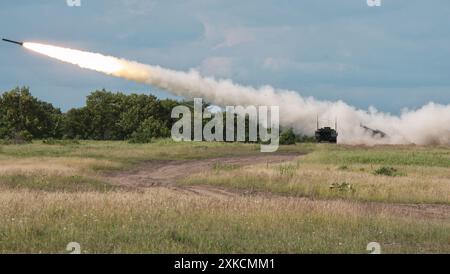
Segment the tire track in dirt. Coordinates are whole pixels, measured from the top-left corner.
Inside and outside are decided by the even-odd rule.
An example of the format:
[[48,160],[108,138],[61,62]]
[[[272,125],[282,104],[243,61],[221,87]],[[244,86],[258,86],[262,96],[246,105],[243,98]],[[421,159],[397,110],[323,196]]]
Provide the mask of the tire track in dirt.
[[211,193],[212,194],[221,194],[225,196],[233,196],[237,193],[223,189],[214,187],[194,186],[180,186],[176,185],[177,181],[193,174],[212,169],[216,165],[230,165],[245,166],[264,163],[270,164],[286,162],[294,160],[304,154],[298,153],[273,153],[267,154],[259,153],[259,154],[239,156],[192,160],[157,160],[147,161],[130,170],[105,174],[106,178],[115,185],[123,186],[129,188],[136,188],[162,186],[179,191],[186,191],[201,194]]
[[[150,187],[162,187],[181,194],[182,195],[196,195],[221,199],[230,199],[252,195],[269,199],[295,199],[312,202],[325,205],[331,201],[326,200],[319,200],[307,197],[293,197],[286,195],[270,193],[254,193],[247,191],[229,189],[221,187],[204,185],[186,186],[176,184],[177,181],[193,174],[212,169],[217,164],[246,166],[265,163],[272,164],[292,161],[303,155],[299,153],[280,153],[262,154],[226,157],[195,160],[157,160],[147,161],[129,170],[105,174],[105,179],[114,184],[129,189],[140,189]],[[405,204],[374,202],[346,201],[342,200],[341,202],[351,204],[358,204],[362,210],[368,214],[373,214],[386,213],[400,217],[419,218],[437,219],[442,220],[450,220],[450,205],[428,204]]]

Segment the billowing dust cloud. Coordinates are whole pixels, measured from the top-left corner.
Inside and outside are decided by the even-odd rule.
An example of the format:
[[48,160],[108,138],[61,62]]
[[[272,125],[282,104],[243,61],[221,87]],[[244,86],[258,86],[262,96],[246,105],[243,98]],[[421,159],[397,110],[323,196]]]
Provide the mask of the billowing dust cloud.
[[[443,105],[430,103],[417,110],[411,111],[403,111],[400,116],[396,116],[380,112],[372,108],[367,111],[355,108],[341,101],[336,102],[320,101],[310,97],[306,98],[293,91],[279,90],[269,86],[263,86],[259,88],[238,85],[229,80],[218,80],[208,77],[203,77],[196,71],[182,72],[144,64],[99,54],[35,43],[24,43],[24,47],[31,50],[68,63],[107,74],[146,84],[169,91],[173,94],[189,99],[197,97],[202,98],[206,101],[220,106],[235,105],[275,105],[280,107],[280,122],[282,126],[291,127],[298,133],[309,135],[313,135],[316,128],[316,116],[319,115],[320,126],[334,126],[335,117],[338,121],[339,143],[348,144],[408,144],[412,143],[422,145],[435,144],[450,145],[450,105]],[[364,125],[373,129],[378,129],[387,134],[384,138],[359,126]]]

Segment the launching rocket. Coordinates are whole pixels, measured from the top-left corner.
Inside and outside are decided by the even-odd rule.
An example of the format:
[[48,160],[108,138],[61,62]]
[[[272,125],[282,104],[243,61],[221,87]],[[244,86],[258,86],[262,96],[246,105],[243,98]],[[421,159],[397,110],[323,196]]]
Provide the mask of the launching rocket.
[[19,42],[17,41],[11,40],[4,38],[1,40],[7,42],[17,44],[21,46],[23,46],[23,42]]

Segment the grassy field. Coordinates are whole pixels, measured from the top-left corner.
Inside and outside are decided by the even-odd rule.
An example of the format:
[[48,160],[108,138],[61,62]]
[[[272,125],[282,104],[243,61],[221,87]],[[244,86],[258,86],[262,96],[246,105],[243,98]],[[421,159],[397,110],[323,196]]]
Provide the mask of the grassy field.
[[296,161],[286,164],[266,165],[262,164],[248,167],[235,167],[231,170],[225,167],[203,172],[187,178],[183,183],[192,185],[203,184],[258,191],[265,191],[298,196],[304,196],[321,199],[339,198],[351,200],[399,203],[427,203],[450,204],[450,148],[438,147],[429,148],[409,146],[397,147],[375,147],[371,148],[357,147],[334,146],[319,144],[312,148],[307,144],[303,149],[312,151]]
[[[67,242],[80,242],[83,252],[90,253],[128,252],[139,253],[210,253],[239,253],[246,252],[271,253],[366,253],[366,244],[373,241],[379,242],[386,253],[450,253],[450,221],[447,217],[450,200],[450,148],[405,146],[369,148],[311,144],[281,147],[283,152],[298,152],[300,156],[292,162],[279,164],[233,165],[216,163],[212,168],[197,174],[191,174],[177,183],[182,186],[204,186],[228,189],[237,194],[226,198],[191,194],[164,187],[140,188],[126,188],[111,183],[105,173],[125,171],[145,161],[172,160],[188,161],[222,157],[255,155],[259,153],[259,146],[246,144],[202,143],[178,143],[162,140],[155,143],[142,145],[119,142],[106,142],[82,141],[78,143],[64,142],[49,145],[39,141],[28,145],[0,145],[0,252],[64,253]],[[420,210],[424,204],[435,204],[430,209]]]

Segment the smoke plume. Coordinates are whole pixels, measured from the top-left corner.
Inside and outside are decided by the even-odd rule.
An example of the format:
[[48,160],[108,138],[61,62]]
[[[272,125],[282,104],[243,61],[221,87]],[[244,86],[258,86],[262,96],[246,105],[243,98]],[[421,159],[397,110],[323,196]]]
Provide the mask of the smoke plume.
[[[176,95],[189,99],[197,97],[202,98],[206,101],[220,106],[235,105],[275,105],[280,107],[280,122],[282,126],[291,127],[298,133],[313,135],[316,128],[316,117],[319,116],[320,126],[329,126],[334,127],[334,120],[338,120],[339,143],[350,144],[410,144],[427,145],[431,144],[450,145],[450,105],[444,105],[429,103],[417,110],[403,111],[399,116],[383,113],[371,108],[367,111],[359,109],[342,102],[319,101],[310,97],[306,98],[293,91],[275,89],[270,86],[264,86],[257,88],[239,85],[234,83],[230,80],[219,80],[209,77],[203,77],[196,71],[182,72],[144,64],[99,54],[35,43],[24,43],[24,47],[47,56],[85,68],[101,72],[114,76],[151,85],[168,91]],[[374,129],[378,129],[386,133],[384,137],[362,128],[361,124]]]

